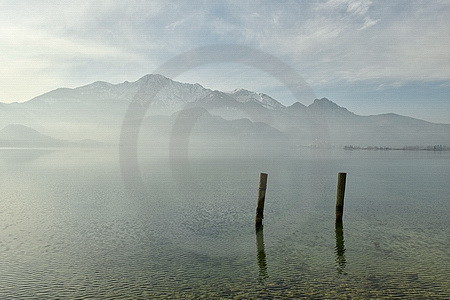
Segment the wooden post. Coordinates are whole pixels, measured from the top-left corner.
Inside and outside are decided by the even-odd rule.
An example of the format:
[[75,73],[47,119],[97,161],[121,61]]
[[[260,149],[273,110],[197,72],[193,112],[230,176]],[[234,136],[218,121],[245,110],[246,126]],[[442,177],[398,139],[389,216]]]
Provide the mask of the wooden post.
[[341,171],[338,175],[337,193],[336,202],[336,223],[342,223],[343,212],[344,202],[346,180],[346,177],[347,173],[343,173]]
[[266,192],[267,184],[267,179],[268,175],[265,173],[260,173],[260,180],[258,194],[258,199],[256,212],[255,223],[256,230],[258,230],[262,229],[262,221],[264,217],[263,215],[264,211],[265,196]]

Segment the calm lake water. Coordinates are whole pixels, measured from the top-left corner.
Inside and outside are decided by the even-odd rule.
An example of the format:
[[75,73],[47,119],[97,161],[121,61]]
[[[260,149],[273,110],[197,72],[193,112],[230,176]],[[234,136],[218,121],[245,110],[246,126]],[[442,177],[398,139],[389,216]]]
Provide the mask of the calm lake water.
[[[306,150],[271,152],[266,155],[245,153],[233,156],[233,150],[221,156],[213,151],[199,155],[192,154],[188,162],[180,160],[176,168],[170,166],[167,151],[141,150],[139,155],[146,196],[138,196],[124,187],[117,149],[77,150],[26,150],[2,149],[0,153],[0,299],[24,298],[235,298],[239,299],[280,297],[285,298],[450,298],[450,152]],[[255,234],[254,222],[259,172],[269,173],[263,232]],[[335,228],[334,211],[337,173],[341,171],[348,172],[343,228]]]

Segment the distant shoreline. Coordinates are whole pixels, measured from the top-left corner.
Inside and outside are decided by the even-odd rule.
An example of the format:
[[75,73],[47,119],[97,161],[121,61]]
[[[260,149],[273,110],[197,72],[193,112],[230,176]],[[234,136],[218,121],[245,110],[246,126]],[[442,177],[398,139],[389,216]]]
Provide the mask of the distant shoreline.
[[418,146],[411,146],[397,147],[375,146],[369,146],[365,147],[355,146],[350,145],[348,146],[344,146],[343,149],[346,150],[375,150],[390,151],[394,150],[399,151],[450,151],[450,147],[442,145]]

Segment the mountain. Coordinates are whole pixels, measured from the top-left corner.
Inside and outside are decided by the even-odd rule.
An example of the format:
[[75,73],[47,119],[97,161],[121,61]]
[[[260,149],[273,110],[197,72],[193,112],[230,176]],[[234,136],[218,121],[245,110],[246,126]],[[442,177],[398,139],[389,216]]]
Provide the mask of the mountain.
[[[259,136],[259,139],[269,139],[270,135],[286,137],[296,145],[335,146],[354,145],[361,146],[376,145],[374,146],[443,145],[450,145],[450,125],[429,123],[425,121],[394,114],[386,114],[360,117],[326,98],[316,99],[308,107],[298,102],[287,107],[268,95],[239,88],[229,93],[205,88],[199,84],[190,84],[178,82],[157,74],[149,74],[133,82],[115,84],[99,81],[76,88],[60,88],[41,95],[23,103],[0,104],[0,128],[12,123],[21,123],[37,129],[42,133],[60,139],[74,140],[89,139],[118,143],[124,116],[131,102],[136,101],[150,104],[145,116],[153,118],[153,125],[163,131],[164,126],[172,126],[171,120],[181,112],[188,114],[200,109],[207,111],[209,115],[204,114],[204,118],[198,120],[198,137],[202,136],[206,140],[213,141],[215,136],[226,140],[228,131],[239,140],[243,140],[240,133],[253,132],[258,127],[271,134]],[[157,119],[161,124],[155,124]]]
[[315,99],[313,103],[307,107],[308,111],[323,114],[325,113],[330,114],[342,116],[354,116],[354,114],[349,111],[345,108],[339,106],[335,103],[326,98],[323,98],[319,99]]
[[50,136],[41,133],[30,127],[19,124],[10,124],[0,130],[0,148],[8,147],[17,148],[44,148],[67,147],[99,147],[106,146],[105,144],[91,139],[86,139],[79,141],[69,141],[60,139],[56,139]]
[[62,140],[55,139],[49,136],[42,134],[35,130],[29,127],[23,125],[17,124],[12,124],[7,126],[0,130],[0,147],[58,147],[62,146],[66,144],[66,142]]
[[230,93],[228,94],[236,100],[243,103],[253,102],[263,106],[263,107],[276,110],[276,109],[280,109],[284,108],[284,105],[283,105],[274,99],[267,95],[262,93],[257,93],[253,92],[243,89],[237,89]]
[[[223,148],[244,146],[253,147],[257,146],[273,148],[291,145],[289,137],[284,133],[264,123],[251,121],[247,118],[231,120],[227,120],[219,116],[212,115],[207,109],[196,107],[177,112],[170,116],[149,116],[145,118],[140,131],[140,140],[142,145],[149,146],[169,146],[169,143],[176,147],[181,147],[180,143],[188,144],[195,148]],[[154,145],[156,140],[158,145]]]

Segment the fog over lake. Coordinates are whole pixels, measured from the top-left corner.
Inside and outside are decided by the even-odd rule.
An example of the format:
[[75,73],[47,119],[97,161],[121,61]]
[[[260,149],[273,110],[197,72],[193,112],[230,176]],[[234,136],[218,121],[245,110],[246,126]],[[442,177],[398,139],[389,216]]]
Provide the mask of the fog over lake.
[[[220,154],[216,151],[190,152],[188,170],[171,168],[167,150],[140,149],[140,168],[145,186],[146,198],[141,198],[123,187],[117,148],[98,149],[62,149],[50,151],[4,149],[0,151],[2,193],[1,234],[0,250],[2,265],[0,293],[4,298],[55,297],[148,297],[195,298],[204,295],[208,297],[312,297],[326,294],[337,298],[343,290],[348,296],[369,297],[445,298],[448,294],[448,237],[449,193],[448,179],[450,157],[448,152],[409,151],[356,151],[308,149],[271,153],[270,157],[248,149]],[[263,236],[255,236],[253,221],[258,183],[258,174],[261,170],[269,173]],[[335,231],[334,214],[336,175],[338,171],[348,171],[343,232]]]

